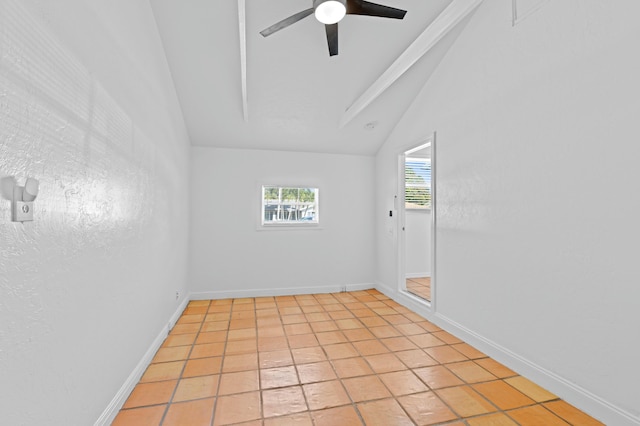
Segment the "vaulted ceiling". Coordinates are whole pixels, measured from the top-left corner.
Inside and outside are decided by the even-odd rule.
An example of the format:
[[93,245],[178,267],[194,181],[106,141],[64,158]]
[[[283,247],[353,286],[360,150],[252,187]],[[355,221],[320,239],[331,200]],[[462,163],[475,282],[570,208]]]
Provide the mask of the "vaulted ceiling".
[[324,26],[313,15],[266,38],[259,35],[260,31],[285,18],[311,6],[312,0],[150,0],[153,9],[193,145],[202,146],[374,155],[433,71],[455,37],[449,34],[399,76],[386,79],[391,87],[369,98],[371,102],[356,114],[346,117],[345,113],[389,68],[450,4],[453,0],[376,0],[376,2],[408,11],[403,20],[347,15],[339,24],[339,56],[329,57]]

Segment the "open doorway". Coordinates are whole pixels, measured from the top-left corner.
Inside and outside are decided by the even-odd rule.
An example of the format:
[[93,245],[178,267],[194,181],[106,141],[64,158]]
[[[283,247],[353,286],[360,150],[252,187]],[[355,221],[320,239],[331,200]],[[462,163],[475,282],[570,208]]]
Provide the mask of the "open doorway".
[[399,268],[400,273],[399,282],[400,289],[430,304],[433,302],[434,286],[434,239],[433,235],[435,222],[434,171],[434,149],[435,137],[432,136],[418,145],[407,150],[399,156],[400,207],[399,211],[400,215]]

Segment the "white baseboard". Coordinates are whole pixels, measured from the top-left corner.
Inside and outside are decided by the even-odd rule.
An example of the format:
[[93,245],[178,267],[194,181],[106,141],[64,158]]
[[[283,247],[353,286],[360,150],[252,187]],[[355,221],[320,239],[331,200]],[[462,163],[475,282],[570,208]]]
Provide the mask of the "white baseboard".
[[191,300],[211,300],[234,298],[257,297],[287,296],[291,295],[310,294],[338,293],[344,291],[360,291],[375,288],[375,285],[370,283],[362,283],[360,284],[340,284],[325,286],[293,287],[260,289],[233,290],[198,292],[190,293]]
[[144,355],[110,403],[95,423],[94,426],[107,426],[111,424],[146,370],[158,350],[179,318],[189,302],[189,297],[185,297],[169,320],[168,324],[164,326],[145,353]]
[[406,280],[407,279],[416,278],[430,277],[432,273],[428,272],[415,272],[411,273],[407,272],[405,275]]
[[428,305],[407,293],[396,290],[380,282],[376,282],[376,289],[406,307],[471,345],[492,358],[557,395],[562,399],[608,425],[625,426],[640,425],[640,417],[604,400],[600,397],[555,373],[525,358],[471,330],[443,315],[432,311]]

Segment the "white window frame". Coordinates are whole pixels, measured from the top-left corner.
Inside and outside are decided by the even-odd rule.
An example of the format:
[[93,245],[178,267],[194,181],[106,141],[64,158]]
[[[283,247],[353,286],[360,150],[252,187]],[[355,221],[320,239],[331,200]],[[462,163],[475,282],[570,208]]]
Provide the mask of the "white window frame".
[[[260,216],[259,225],[259,229],[298,229],[302,228],[309,229],[319,229],[320,221],[320,200],[319,196],[320,192],[320,187],[313,185],[287,184],[261,184],[259,189],[260,199],[260,207],[259,212]],[[294,220],[272,221],[265,221],[265,189],[270,187],[283,188],[313,189],[315,193],[313,208],[314,212],[314,220]],[[281,200],[280,203],[285,204]]]

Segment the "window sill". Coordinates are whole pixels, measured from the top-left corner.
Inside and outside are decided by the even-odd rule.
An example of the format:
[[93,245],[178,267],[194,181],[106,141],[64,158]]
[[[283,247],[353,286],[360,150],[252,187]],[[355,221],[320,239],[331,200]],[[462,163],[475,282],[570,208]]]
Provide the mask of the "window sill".
[[259,225],[257,228],[258,231],[304,231],[321,230],[325,229],[318,224],[308,224],[303,223],[299,224],[279,224]]

